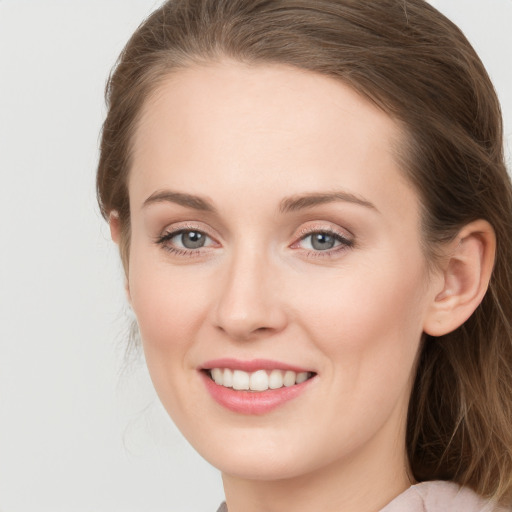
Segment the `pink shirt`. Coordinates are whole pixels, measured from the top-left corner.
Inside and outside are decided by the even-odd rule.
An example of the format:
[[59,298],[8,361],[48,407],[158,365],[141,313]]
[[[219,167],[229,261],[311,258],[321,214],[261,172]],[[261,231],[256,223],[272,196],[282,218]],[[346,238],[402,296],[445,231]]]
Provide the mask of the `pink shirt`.
[[461,487],[454,483],[443,481],[433,481],[416,484],[412,486],[397,497],[379,512],[505,512],[505,509],[497,507],[496,505],[481,497],[468,488]]
[[[440,481],[432,481],[417,484],[412,486],[383,508],[380,512],[503,512],[512,511],[512,509],[507,509],[501,508],[481,497],[471,490],[467,488],[463,488],[452,482]],[[223,503],[217,512],[228,512],[227,506]]]

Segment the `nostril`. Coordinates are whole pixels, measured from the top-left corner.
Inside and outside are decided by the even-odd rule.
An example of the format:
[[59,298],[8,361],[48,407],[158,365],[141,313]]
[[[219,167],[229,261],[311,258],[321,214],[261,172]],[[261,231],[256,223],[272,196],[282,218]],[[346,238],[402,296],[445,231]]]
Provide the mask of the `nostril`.
[[232,322],[230,323],[226,322],[223,324],[218,324],[214,327],[219,331],[238,341],[248,341],[263,335],[268,335],[279,330],[277,328],[264,326],[260,327],[256,327],[247,323],[241,322]]

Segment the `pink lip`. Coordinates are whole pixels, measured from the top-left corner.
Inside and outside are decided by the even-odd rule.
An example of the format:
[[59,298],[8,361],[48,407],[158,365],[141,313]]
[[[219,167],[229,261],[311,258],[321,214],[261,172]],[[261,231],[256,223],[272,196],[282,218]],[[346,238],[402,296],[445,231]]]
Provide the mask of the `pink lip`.
[[315,377],[301,383],[288,387],[258,392],[246,391],[239,391],[216,384],[210,377],[209,372],[203,370],[214,368],[225,368],[236,369],[251,372],[261,369],[269,370],[274,369],[290,370],[299,373],[307,370],[278,362],[266,360],[240,361],[232,359],[219,359],[212,361],[206,362],[199,372],[207,390],[217,403],[231,411],[242,414],[253,415],[261,415],[271,411],[276,408],[297,397],[306,390]]
[[275,369],[295,371],[297,373],[312,371],[307,369],[302,368],[281,362],[264,359],[256,359],[249,361],[244,361],[231,358],[224,358],[207,361],[198,369],[227,368],[240,370],[248,372],[252,372],[263,369],[264,370],[271,370]]

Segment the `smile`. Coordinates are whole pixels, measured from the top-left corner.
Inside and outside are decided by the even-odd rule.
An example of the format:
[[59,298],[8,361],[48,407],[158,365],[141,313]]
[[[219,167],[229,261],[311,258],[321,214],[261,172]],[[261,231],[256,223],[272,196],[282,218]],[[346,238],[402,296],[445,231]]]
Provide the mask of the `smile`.
[[216,403],[233,412],[241,414],[260,415],[267,413],[302,395],[317,379],[318,373],[283,363],[261,359],[249,361],[243,361],[226,358],[208,362],[198,369],[207,391]]
[[226,368],[212,368],[209,372],[211,378],[217,385],[236,390],[241,390],[259,392],[278,389],[285,387],[290,387],[304,382],[313,376],[313,372],[297,372],[290,370],[282,370],[278,369],[268,370],[260,369],[253,372],[247,372],[242,370]]

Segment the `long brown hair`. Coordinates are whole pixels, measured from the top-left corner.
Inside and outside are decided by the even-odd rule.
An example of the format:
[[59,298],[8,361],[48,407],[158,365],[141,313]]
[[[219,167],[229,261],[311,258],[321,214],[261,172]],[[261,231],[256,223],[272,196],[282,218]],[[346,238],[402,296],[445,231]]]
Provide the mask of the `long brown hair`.
[[436,246],[453,238],[463,225],[477,219],[486,219],[494,228],[497,239],[497,256],[489,289],[480,306],[466,323],[450,334],[436,338],[424,337],[409,408],[406,444],[410,464],[415,480],[445,479],[469,486],[480,494],[510,504],[512,500],[512,244],[512,190],[504,162],[501,112],[497,97],[483,65],[465,37],[458,28],[424,0],[170,0],[152,14],[136,31],[123,51],[106,87],[108,114],[103,127],[97,185],[100,208],[105,217],[114,210],[118,212],[122,228],[121,256],[128,266],[130,235],[129,197],[127,191],[132,136],[144,101],[165,77],[178,68],[227,57],[250,63],[282,63],[339,79],[376,104],[405,128],[406,137],[396,155],[404,172],[419,194],[422,205],[425,254],[429,261],[435,261]]

